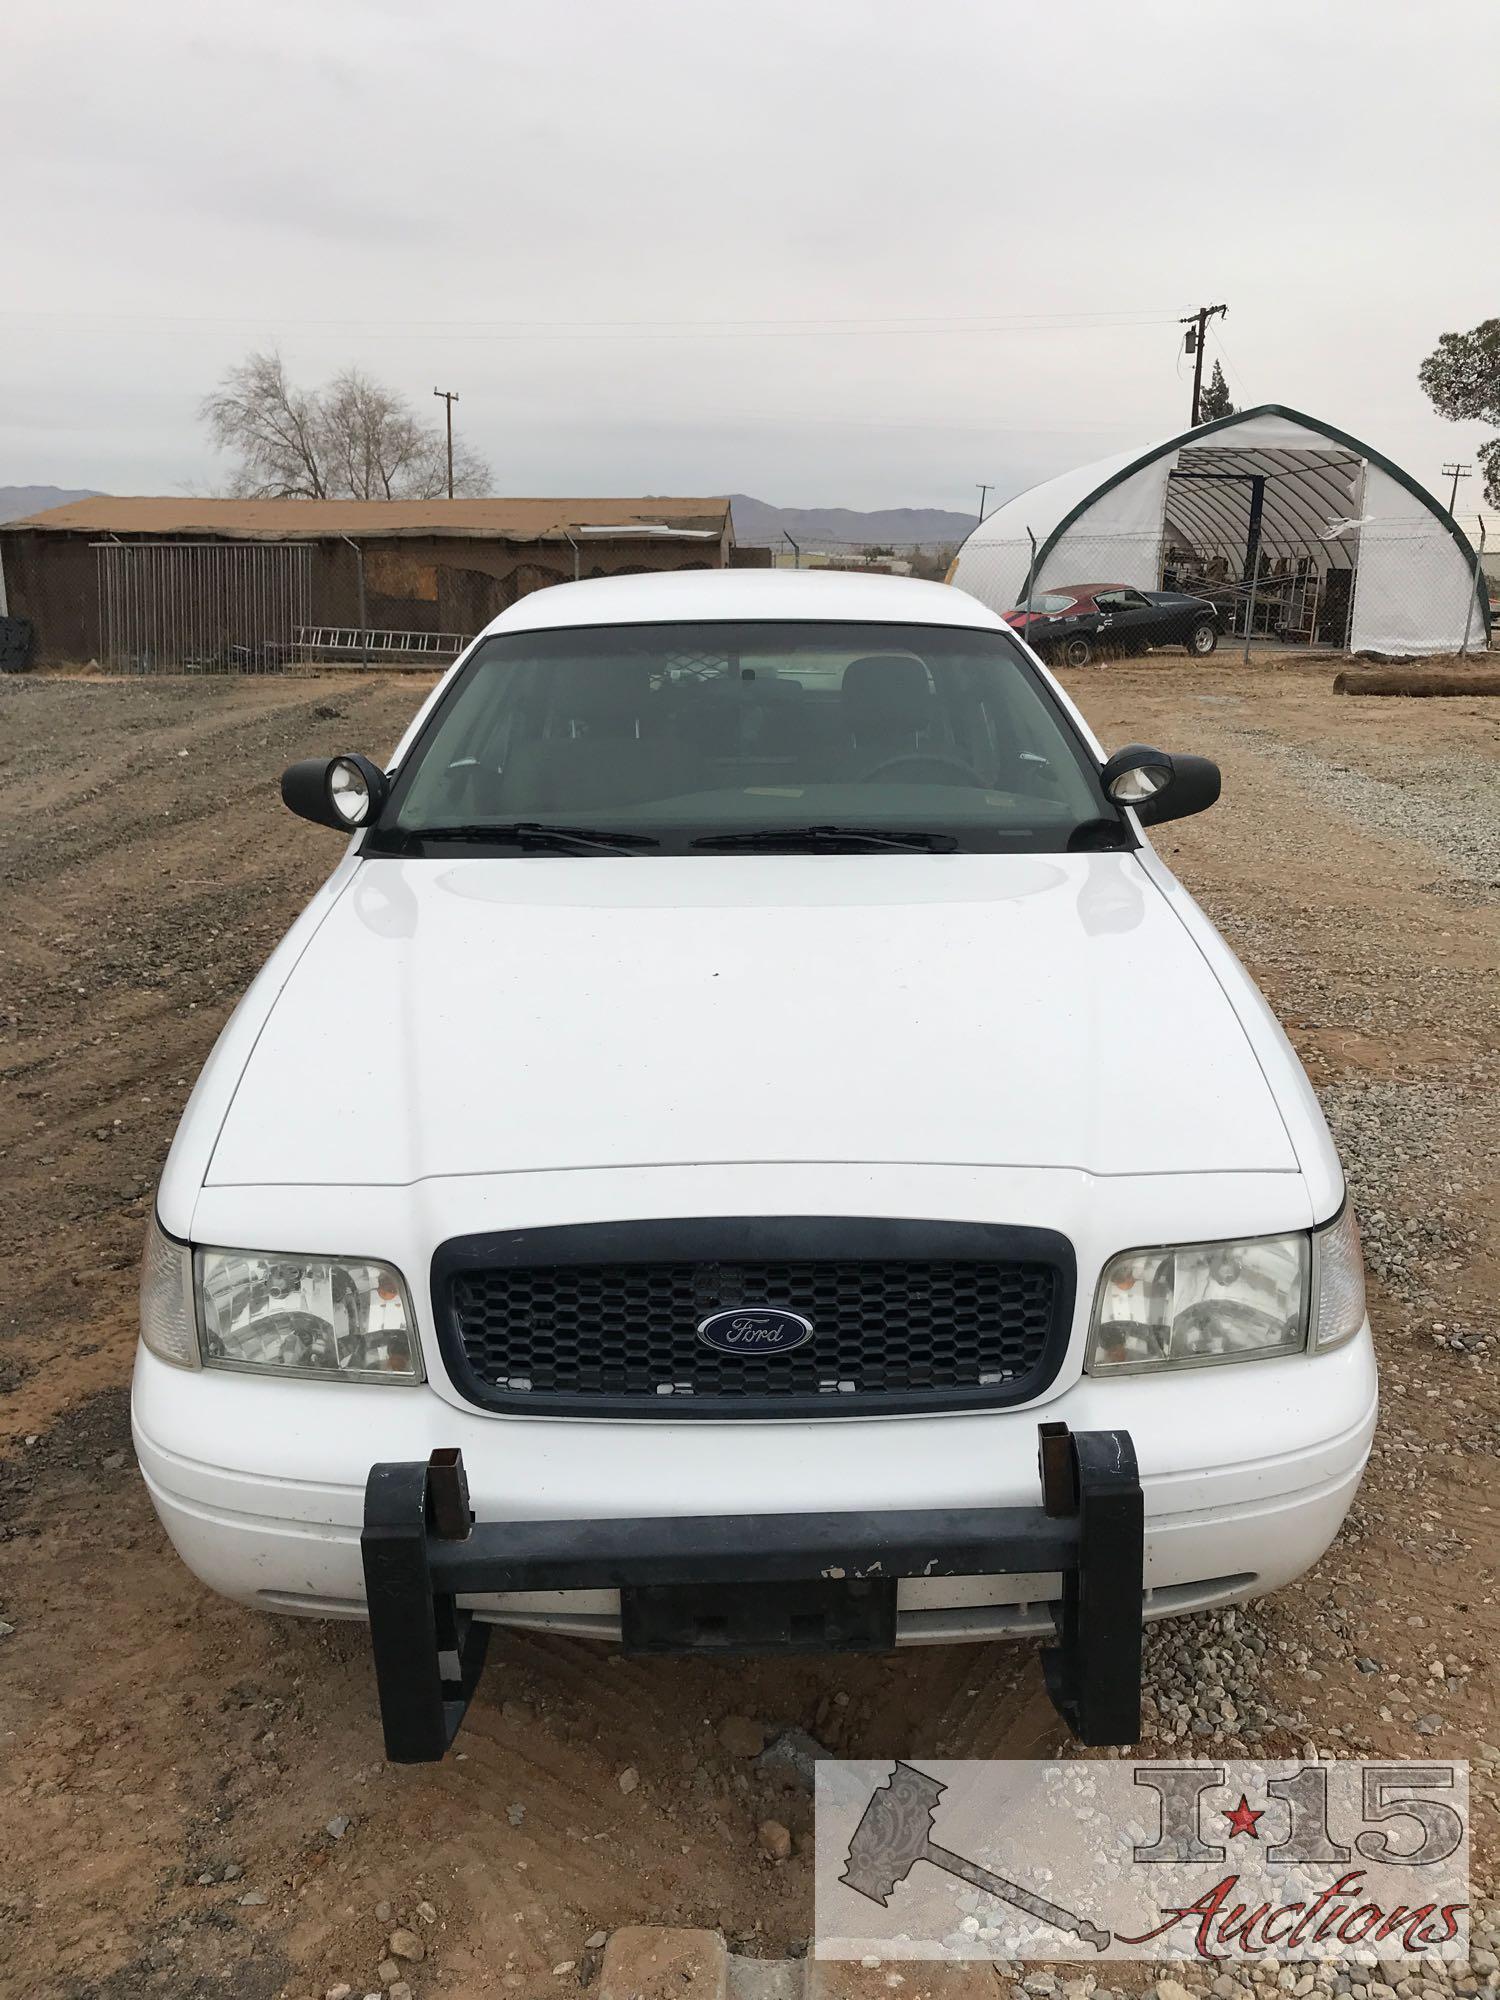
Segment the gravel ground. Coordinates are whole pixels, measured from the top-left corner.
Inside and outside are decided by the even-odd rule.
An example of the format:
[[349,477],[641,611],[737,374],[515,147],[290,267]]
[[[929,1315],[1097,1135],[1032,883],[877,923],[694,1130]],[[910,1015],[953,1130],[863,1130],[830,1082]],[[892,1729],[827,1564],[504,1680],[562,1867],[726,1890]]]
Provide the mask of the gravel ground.
[[[1151,1627],[1146,1646],[1154,1745],[1176,1745],[1189,1754],[1384,1754],[1403,1738],[1407,1755],[1455,1754],[1471,1759],[1477,1837],[1475,1946],[1469,1965],[1406,1962],[1371,1977],[1372,1998],[1497,1991],[1493,1813],[1500,1766],[1494,1708],[1497,1398],[1496,1242],[1500,1234],[1500,929],[1493,890],[1500,882],[1500,705],[1443,701],[1444,717],[1422,715],[1420,701],[1340,701],[1309,675],[1160,674],[1137,669],[1070,676],[1070,688],[1106,741],[1154,740],[1220,757],[1229,812],[1165,829],[1158,843],[1256,976],[1305,1059],[1343,1156],[1365,1246],[1383,1378],[1383,1413],[1367,1479],[1336,1549],[1294,1589],[1239,1609]],[[1282,1992],[1365,1991],[1347,1972],[1265,1966],[1255,1977]],[[1215,1975],[1220,1994],[1250,1983],[1244,1972]]]
[[1500,889],[1500,822],[1495,803],[1495,770],[1492,761],[1428,755],[1405,755],[1394,745],[1376,769],[1364,769],[1302,746],[1279,743],[1271,730],[1244,727],[1233,732],[1233,737],[1271,758],[1288,779],[1291,788],[1334,815],[1366,830],[1392,835],[1424,847],[1457,878],[1488,890]]
[[[745,1748],[791,1723],[845,1756],[1046,1754],[1059,1744],[1028,1647],[949,1648],[842,1662],[614,1662],[581,1642],[507,1639],[454,1759],[432,1771],[394,1772],[379,1760],[366,1653],[357,1630],[265,1618],[207,1598],[165,1548],[131,1462],[126,1407],[136,1249],[162,1155],[191,1080],[236,994],[329,864],[330,846],[275,805],[272,778],[294,755],[389,743],[422,690],[410,682],[86,683],[35,679],[0,685],[0,837],[8,859],[0,953],[0,1250],[9,1268],[0,1321],[0,1689],[10,1785],[0,1800],[0,1909],[17,1939],[0,1958],[0,1994],[297,1996],[376,1989],[390,1964],[416,1994],[557,1994],[589,1975],[597,1931],[635,1920],[715,1925],[753,1953],[795,1950],[811,1928],[807,1800]],[[1333,1984],[1363,2000],[1495,1991],[1496,1614],[1496,1297],[1500,1287],[1497,820],[1500,708],[1475,701],[1341,701],[1322,675],[1153,662],[1070,677],[1106,741],[1154,740],[1219,756],[1227,778],[1221,807],[1163,832],[1158,845],[1243,956],[1298,1046],[1342,1144],[1367,1246],[1385,1402],[1369,1473],[1342,1536],[1308,1578],[1248,1608],[1154,1625],[1147,1642],[1148,1753],[1441,1755],[1473,1759],[1476,1887],[1485,1906],[1470,1964],[1372,1968],[1372,1977],[1270,1968],[1235,1975],[1295,1995]],[[1123,1969],[1033,1974],[1032,1993],[1175,1993]],[[396,1930],[423,1944],[420,1960],[390,1956]]]

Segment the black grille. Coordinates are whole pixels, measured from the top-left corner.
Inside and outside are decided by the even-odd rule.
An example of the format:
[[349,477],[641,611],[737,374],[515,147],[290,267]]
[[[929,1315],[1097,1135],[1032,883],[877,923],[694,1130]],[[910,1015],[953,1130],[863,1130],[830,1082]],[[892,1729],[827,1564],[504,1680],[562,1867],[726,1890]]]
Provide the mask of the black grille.
[[[1047,1232],[917,1223],[835,1222],[820,1218],[747,1221],[739,1241],[731,1221],[635,1224],[525,1232],[446,1245],[434,1267],[434,1302],[454,1378],[474,1400],[506,1408],[652,1416],[818,1414],[1016,1402],[1037,1393],[1054,1375],[1072,1309],[1072,1258],[1065,1240]],[[698,1339],[698,1323],[717,1309],[779,1307],[812,1321],[812,1339],[784,1354],[718,1352]],[[917,1255],[892,1237],[913,1232],[948,1254]],[[768,1234],[790,1255],[766,1255]]]

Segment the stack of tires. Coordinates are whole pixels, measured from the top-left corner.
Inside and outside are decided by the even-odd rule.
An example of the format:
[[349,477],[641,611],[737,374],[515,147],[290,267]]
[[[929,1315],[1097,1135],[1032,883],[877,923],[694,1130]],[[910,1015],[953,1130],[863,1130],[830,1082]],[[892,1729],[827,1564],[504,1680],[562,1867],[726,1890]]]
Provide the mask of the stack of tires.
[[32,664],[35,648],[35,628],[31,620],[17,617],[0,618],[0,673],[18,673],[27,670]]

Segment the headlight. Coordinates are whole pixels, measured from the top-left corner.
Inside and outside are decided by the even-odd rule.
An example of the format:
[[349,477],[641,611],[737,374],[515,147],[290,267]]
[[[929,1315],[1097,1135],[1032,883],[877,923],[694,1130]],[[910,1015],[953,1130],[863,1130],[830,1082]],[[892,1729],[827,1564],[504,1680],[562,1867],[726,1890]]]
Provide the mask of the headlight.
[[1352,1205],[1347,1200],[1338,1218],[1314,1235],[1315,1256],[1314,1279],[1316,1289],[1312,1317],[1312,1347],[1321,1353],[1352,1338],[1363,1325],[1366,1314],[1365,1283],[1361,1244]]
[[164,1234],[153,1214],[147,1228],[140,1278],[140,1321],[143,1344],[160,1359],[187,1369],[200,1366],[193,1295],[193,1263],[191,1247]]
[[1205,1365],[1302,1351],[1307,1335],[1310,1256],[1308,1235],[1296,1234],[1132,1251],[1114,1259],[1106,1268],[1098,1291],[1087,1366],[1094,1374],[1135,1372],[1166,1367]]
[[415,1325],[404,1280],[393,1267],[371,1260],[314,1257],[303,1254],[206,1249],[196,1252],[196,1281],[204,1365],[302,1377],[412,1382],[421,1379]]

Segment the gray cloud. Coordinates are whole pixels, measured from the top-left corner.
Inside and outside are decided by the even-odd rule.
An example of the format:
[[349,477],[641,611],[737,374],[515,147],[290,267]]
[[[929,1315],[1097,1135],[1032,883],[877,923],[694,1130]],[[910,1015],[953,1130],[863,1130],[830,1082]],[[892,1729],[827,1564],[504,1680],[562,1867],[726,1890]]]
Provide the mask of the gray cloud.
[[35,4],[12,6],[0,93],[11,185],[0,318],[0,478],[164,491],[218,475],[194,416],[201,393],[252,345],[274,341],[309,381],[353,359],[425,403],[435,381],[460,389],[459,418],[507,491],[749,489],[786,504],[970,504],[980,478],[1006,491],[1066,465],[1178,427],[1188,405],[1176,316],[1201,300],[1229,299],[1224,351],[1236,401],[1279,400],[1316,411],[1387,450],[1428,481],[1481,434],[1434,418],[1414,375],[1438,335],[1496,310],[1482,227],[1500,166],[1492,96],[1500,22],[1489,0],[1253,0],[1152,0],[1124,9],[1113,0],[765,0],[752,10],[712,0],[502,0],[333,0]]

